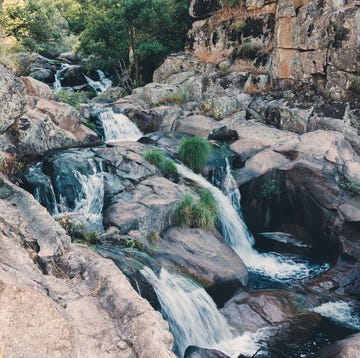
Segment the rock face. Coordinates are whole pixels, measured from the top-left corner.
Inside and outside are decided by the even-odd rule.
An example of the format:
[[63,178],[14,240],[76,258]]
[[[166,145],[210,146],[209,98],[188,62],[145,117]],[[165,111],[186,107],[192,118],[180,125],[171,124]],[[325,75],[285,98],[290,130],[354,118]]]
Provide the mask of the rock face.
[[201,18],[206,17],[221,9],[221,6],[220,1],[216,0],[192,0],[190,4],[189,15],[195,18]]
[[0,65],[0,100],[1,104],[0,109],[0,134],[4,133],[15,121],[18,117],[19,118],[24,111],[26,102],[25,97],[25,91],[24,86],[21,81],[16,78],[13,74]]
[[104,356],[109,357],[174,357],[170,350],[172,345],[172,337],[160,315],[154,311],[148,303],[137,295],[125,278],[112,262],[101,258],[94,252],[83,246],[71,245],[69,238],[64,231],[30,195],[0,177],[0,218],[2,230],[0,234],[0,253],[1,257],[0,272],[0,309],[2,345],[3,353],[9,357],[69,356],[82,357]]
[[[357,1],[335,3],[331,1],[326,1],[318,4],[313,1],[292,2],[287,0],[278,1],[248,1],[241,7],[233,7],[231,13],[216,14],[205,20],[195,22],[190,36],[192,50],[201,57],[206,53],[205,59],[213,59],[219,63],[231,54],[238,66],[251,71],[264,71],[269,73],[274,85],[287,86],[292,86],[298,83],[312,83],[329,92],[332,98],[337,99],[348,97],[354,77],[359,76],[359,66],[358,27],[360,12]],[[199,5],[199,15],[207,15],[212,12],[207,10],[205,3],[215,4],[216,0],[212,2],[192,1],[194,16]]]

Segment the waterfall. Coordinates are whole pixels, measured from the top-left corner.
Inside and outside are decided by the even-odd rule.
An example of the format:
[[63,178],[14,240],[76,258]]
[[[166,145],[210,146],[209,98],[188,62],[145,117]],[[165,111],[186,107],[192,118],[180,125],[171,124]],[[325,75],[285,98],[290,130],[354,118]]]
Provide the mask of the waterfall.
[[108,109],[99,113],[99,119],[101,120],[104,131],[104,137],[105,142],[126,141],[136,141],[143,136],[142,134],[135,124],[129,120],[129,118],[122,114],[118,114],[114,113],[111,109]]
[[45,186],[40,186],[35,189],[34,195],[35,199],[45,206],[54,217],[62,217],[65,213],[70,214],[70,216],[77,219],[87,227],[96,230],[102,230],[102,213],[104,197],[104,186],[103,171],[100,165],[100,171],[96,167],[96,163],[89,161],[89,165],[92,172],[91,174],[82,174],[76,170],[73,175],[80,185],[80,189],[78,192],[74,201],[74,205],[72,208],[68,204],[68,199],[64,197],[60,194],[56,196],[54,188],[50,178],[47,178]]
[[161,304],[163,316],[168,322],[175,339],[175,349],[178,355],[182,358],[186,348],[190,345],[196,345],[202,347],[213,347],[221,341],[231,339],[232,335],[224,317],[221,315],[212,299],[201,286],[190,280],[180,275],[173,274],[162,268],[158,278],[150,268],[146,267],[140,271],[153,287]]
[[83,75],[87,82],[89,86],[91,86],[98,94],[103,92],[110,88],[112,84],[112,82],[110,79],[106,78],[104,73],[100,70],[95,71],[98,73],[99,77],[99,81],[95,81],[85,75]]
[[[201,187],[209,190],[215,198],[218,209],[218,218],[221,233],[226,241],[240,257],[248,268],[253,271],[259,272],[278,280],[285,280],[294,278],[299,279],[307,277],[313,272],[308,266],[306,262],[296,262],[290,257],[274,253],[260,254],[251,247],[254,243],[254,239],[243,220],[242,220],[237,211],[232,205],[229,199],[225,196],[223,192],[211,184],[203,177],[194,173],[188,168],[181,164],[176,164],[178,173],[184,177],[196,183]],[[326,270],[329,266],[321,266],[319,270]]]
[[55,76],[55,81],[53,84],[53,88],[55,92],[61,90],[62,88],[61,82],[65,73],[71,66],[71,65],[64,63],[62,63],[60,69],[56,71]]
[[81,218],[86,220],[87,225],[91,226],[95,229],[96,228],[102,228],[102,213],[104,197],[104,188],[103,173],[94,173],[90,175],[84,175],[76,171],[75,176],[81,185],[81,190],[75,202],[75,208],[70,212]]
[[241,204],[241,195],[236,182],[232,174],[230,165],[227,157],[226,159],[226,164],[225,175],[222,181],[222,186],[223,190],[222,190],[225,195],[229,200],[238,213],[241,219],[243,219],[242,215]]

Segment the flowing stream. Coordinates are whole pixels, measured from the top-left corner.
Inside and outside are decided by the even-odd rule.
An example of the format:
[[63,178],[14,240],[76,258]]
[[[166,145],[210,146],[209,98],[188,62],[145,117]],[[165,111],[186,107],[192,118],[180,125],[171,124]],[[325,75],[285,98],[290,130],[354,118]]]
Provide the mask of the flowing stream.
[[[280,254],[272,253],[262,254],[253,249],[254,239],[252,235],[238,213],[236,208],[234,208],[228,197],[226,197],[222,191],[214,186],[203,177],[193,172],[188,168],[181,164],[175,164],[180,175],[196,183],[201,187],[209,190],[215,198],[218,208],[218,217],[220,230],[224,238],[228,243],[240,257],[249,269],[269,276],[275,279],[281,280],[298,279],[309,277],[314,270],[308,266],[306,262],[299,262]],[[327,269],[329,265],[323,265],[316,270],[320,272]]]
[[122,114],[114,113],[111,109],[107,109],[98,113],[99,119],[101,120],[104,132],[104,139],[106,143],[121,141],[137,141],[143,135],[134,122],[130,121],[128,117]]

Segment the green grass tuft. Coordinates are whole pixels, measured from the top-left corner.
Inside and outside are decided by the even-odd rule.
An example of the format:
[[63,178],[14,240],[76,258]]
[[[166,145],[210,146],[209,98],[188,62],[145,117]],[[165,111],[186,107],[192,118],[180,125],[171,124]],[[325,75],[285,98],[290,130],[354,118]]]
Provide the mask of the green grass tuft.
[[212,148],[210,142],[201,137],[195,136],[193,137],[185,138],[181,141],[178,152],[179,159],[186,165],[196,173],[200,173],[205,167]]
[[208,190],[204,189],[200,191],[200,199],[196,200],[190,195],[186,195],[182,201],[178,206],[175,213],[176,219],[178,225],[184,227],[197,228],[201,228],[209,230],[214,230],[217,213],[217,209],[216,205],[215,200],[212,195]]
[[150,163],[156,166],[165,177],[169,179],[174,179],[174,180],[178,178],[178,175],[176,167],[174,162],[171,160],[165,157],[165,155],[160,150],[156,149],[151,149],[144,154],[144,158]]

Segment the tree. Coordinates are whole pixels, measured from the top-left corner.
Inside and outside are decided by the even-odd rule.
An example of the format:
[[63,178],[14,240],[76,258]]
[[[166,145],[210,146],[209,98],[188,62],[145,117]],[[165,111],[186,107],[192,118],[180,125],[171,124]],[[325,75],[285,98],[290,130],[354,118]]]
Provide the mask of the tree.
[[27,0],[23,5],[7,6],[1,10],[0,23],[7,36],[14,36],[20,46],[27,50],[34,51],[46,56],[54,57],[64,50],[64,39],[69,31],[68,24],[50,0]]
[[95,1],[91,0],[79,0],[86,14],[84,30],[80,36],[80,53],[91,58],[91,66],[96,66],[116,72],[120,70],[119,61],[124,62],[130,65],[133,76],[138,83],[143,81],[147,82],[151,80],[152,72],[166,55],[172,52],[180,50],[184,45],[187,30],[191,24],[191,20],[187,12],[189,0],[122,0],[118,1],[110,0]]

